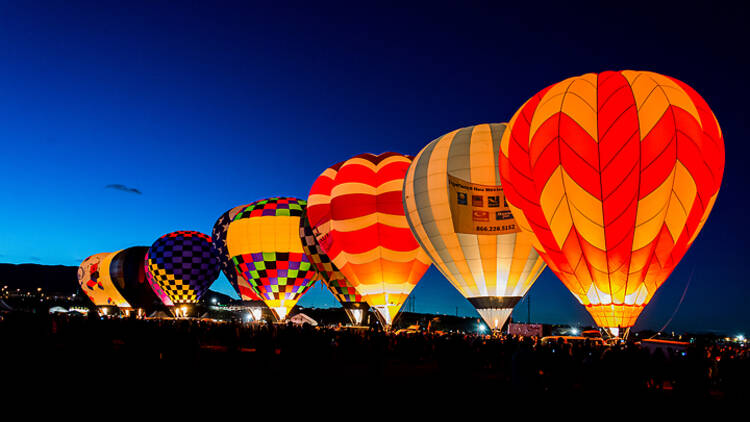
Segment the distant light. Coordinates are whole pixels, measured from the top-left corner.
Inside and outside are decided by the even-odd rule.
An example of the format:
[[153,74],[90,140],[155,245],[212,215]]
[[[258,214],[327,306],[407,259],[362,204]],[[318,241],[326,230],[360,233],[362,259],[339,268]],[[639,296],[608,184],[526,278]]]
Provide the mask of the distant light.
[[478,331],[484,332],[486,328],[485,327],[483,324],[479,324],[478,329],[480,330]]
[[212,303],[215,304],[217,303],[217,299],[216,298],[212,298]]
[[745,340],[745,336],[743,334],[739,334],[738,336],[737,334],[737,340],[741,342],[744,342]]
[[577,335],[579,334],[579,330],[577,328],[573,328],[572,327],[571,332],[573,335]]

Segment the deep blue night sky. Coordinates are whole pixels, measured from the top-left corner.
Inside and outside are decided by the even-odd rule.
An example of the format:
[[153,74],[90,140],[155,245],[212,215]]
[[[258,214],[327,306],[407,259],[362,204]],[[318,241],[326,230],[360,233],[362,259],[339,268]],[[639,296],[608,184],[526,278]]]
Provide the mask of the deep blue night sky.
[[[667,330],[749,332],[750,317],[746,311],[750,290],[746,285],[747,227],[748,140],[747,31],[745,10],[705,5],[693,10],[686,3],[583,7],[503,4],[501,8],[477,3],[459,8],[426,3],[407,8],[345,4],[269,6],[215,1],[199,5],[128,1],[119,5],[62,1],[0,6],[0,196],[0,262],[78,265],[88,254],[150,244],[163,233],[183,229],[209,233],[215,219],[229,208],[261,198],[280,195],[306,198],[313,180],[329,165],[363,152],[395,151],[414,155],[429,141],[453,129],[480,123],[507,121],[526,99],[549,84],[580,73],[627,69],[651,70],[679,78],[702,94],[717,115],[725,137],[727,157],[723,184],[715,208],[694,245],[640,317],[636,328],[660,328],[674,311],[692,272],[693,278],[682,306]],[[548,269],[531,289],[533,321],[590,324],[592,319]],[[474,310],[435,269],[430,269],[413,293],[417,311],[476,315]],[[329,292],[316,285],[299,303],[304,306],[337,306]],[[139,189],[142,195],[104,187],[113,183]],[[227,293],[232,289],[222,277],[213,288]],[[526,320],[525,301],[514,316]]]

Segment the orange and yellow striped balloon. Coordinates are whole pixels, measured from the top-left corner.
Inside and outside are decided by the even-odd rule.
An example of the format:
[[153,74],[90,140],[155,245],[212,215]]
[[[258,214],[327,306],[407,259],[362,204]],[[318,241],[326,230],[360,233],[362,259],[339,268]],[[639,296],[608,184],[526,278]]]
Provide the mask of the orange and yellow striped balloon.
[[[505,209],[497,162],[501,139],[506,124],[483,124],[455,130],[429,143],[417,156],[409,168],[404,183],[404,202],[411,231],[437,267],[456,289],[473,304],[490,328],[501,329],[514,307],[526,293],[547,265],[533,248],[531,236],[516,229],[502,229],[513,224],[501,210]],[[475,210],[486,213],[486,217],[480,214],[477,219],[487,231],[463,230],[455,224],[465,211],[471,221]],[[458,203],[462,193],[450,188],[454,181],[472,189],[467,201]],[[473,202],[479,202],[475,208]]]
[[502,183],[517,222],[522,229],[535,235],[535,246],[549,266],[591,314],[598,325],[616,330],[634,325],[637,317],[686,252],[703,226],[716,200],[724,169],[724,142],[717,120],[702,97],[686,84],[668,76],[642,71],[619,71],[573,77],[548,87],[527,101],[513,117],[502,139],[499,157]]
[[307,215],[320,246],[347,279],[370,305],[376,309],[383,324],[389,326],[414,287],[429,267],[429,258],[412,235],[405,217],[402,196],[403,181],[412,157],[390,152],[378,155],[362,154],[327,169],[313,184],[308,200]]

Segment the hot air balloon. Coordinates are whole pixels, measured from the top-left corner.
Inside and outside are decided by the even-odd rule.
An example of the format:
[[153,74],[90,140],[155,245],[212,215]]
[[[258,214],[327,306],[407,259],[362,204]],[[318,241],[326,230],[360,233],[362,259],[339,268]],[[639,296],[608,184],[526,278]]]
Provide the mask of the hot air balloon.
[[521,229],[535,235],[535,246],[549,266],[593,317],[597,324],[616,336],[621,329],[633,326],[638,316],[692,244],[705,222],[715,202],[723,175],[724,149],[722,134],[716,118],[700,95],[686,84],[668,76],[642,71],[619,71],[573,77],[546,88],[530,99],[516,112],[502,138],[499,158],[500,174],[510,207]]
[[79,267],[78,272],[78,278],[81,289],[94,305],[101,308],[104,313],[109,312],[115,308],[130,308],[129,304],[117,289],[109,277],[109,266],[113,253],[99,253],[86,258]]
[[249,204],[245,204],[233,208],[221,215],[214,225],[212,232],[212,245],[216,252],[221,269],[229,282],[240,297],[242,301],[248,301],[251,312],[256,320],[260,319],[260,312],[265,306],[262,300],[255,291],[253,287],[238,273],[227,247],[227,233],[238,225],[233,224],[234,217]]
[[353,325],[360,325],[363,323],[364,317],[369,309],[369,305],[345,277],[331,261],[328,256],[319,245],[306,213],[301,218],[299,228],[303,249],[309,260],[317,271],[321,279],[329,290],[343,307]]
[[304,200],[286,197],[274,197],[253,202],[237,213],[231,224],[231,229],[227,234],[227,248],[238,272],[259,295],[273,312],[279,321],[283,321],[302,295],[313,285],[317,275],[302,248],[302,243],[299,236],[299,224],[306,204]]
[[389,327],[409,294],[428,268],[430,259],[411,234],[404,212],[402,194],[403,181],[412,157],[390,152],[378,155],[368,154],[359,155],[325,170],[314,183],[310,191],[307,214],[320,246],[340,271],[370,305],[377,310],[377,315],[384,327]]
[[173,305],[172,311],[177,315],[181,314],[185,317],[190,305],[197,303],[219,275],[219,269],[218,260],[211,246],[211,238],[203,233],[192,231],[177,231],[163,236],[156,240],[149,250],[147,256],[148,271],[152,279],[165,293]]
[[149,248],[144,246],[136,246],[121,250],[112,254],[109,266],[104,271],[105,278],[109,280],[121,294],[129,304],[128,311],[132,310],[141,315],[145,312],[149,312],[160,306],[162,302],[147,280],[146,273],[143,263]]
[[545,268],[544,262],[532,246],[532,237],[519,231],[505,202],[497,166],[497,154],[506,124],[483,124],[459,129],[437,138],[422,149],[409,168],[404,183],[404,206],[411,231],[437,267],[458,291],[472,303],[489,327],[500,330],[513,309]]

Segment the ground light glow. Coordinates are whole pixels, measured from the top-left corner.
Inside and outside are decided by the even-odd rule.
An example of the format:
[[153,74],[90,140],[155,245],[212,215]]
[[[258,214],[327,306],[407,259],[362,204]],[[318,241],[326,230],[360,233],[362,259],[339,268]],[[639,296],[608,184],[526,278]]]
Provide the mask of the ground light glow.
[[363,319],[363,311],[359,309],[352,309],[351,312],[354,320],[357,325],[361,324]]
[[283,321],[286,317],[288,310],[286,307],[282,306],[280,307],[272,307],[272,308],[275,312],[278,318],[279,322]]

